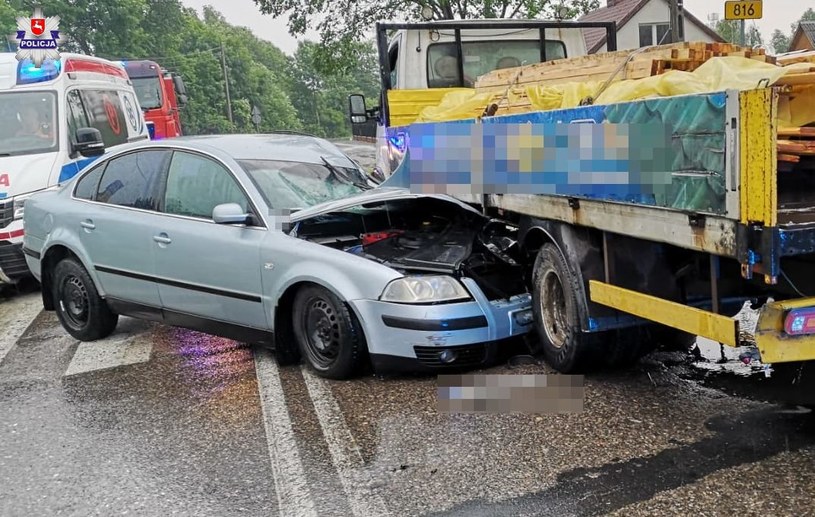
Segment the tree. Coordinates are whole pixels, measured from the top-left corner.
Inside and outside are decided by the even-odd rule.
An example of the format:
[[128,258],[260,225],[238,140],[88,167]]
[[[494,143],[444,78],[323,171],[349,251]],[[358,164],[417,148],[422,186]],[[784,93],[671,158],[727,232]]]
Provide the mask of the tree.
[[802,15],[798,21],[790,25],[790,34],[786,35],[781,31],[777,29],[773,32],[771,39],[771,43],[773,47],[773,51],[777,54],[787,52],[792,42],[792,39],[801,21],[815,21],[815,10],[808,8]]
[[783,33],[779,29],[775,29],[770,39],[770,43],[773,48],[773,52],[777,54],[787,52],[791,43],[791,38]]
[[[309,43],[292,59],[273,44],[257,37],[248,29],[231,25],[213,7],[205,7],[200,15],[193,9],[184,7],[179,0],[0,0],[0,29],[5,34],[14,35],[18,17],[30,17],[34,7],[41,6],[46,16],[60,16],[60,31],[66,38],[60,49],[114,59],[149,59],[184,78],[188,94],[188,104],[181,110],[182,128],[185,134],[206,134],[256,131],[251,119],[251,108],[257,106],[262,114],[260,131],[305,129],[316,134],[331,137],[351,135],[347,112],[347,94],[358,91],[370,97],[378,92],[377,55],[372,42],[349,44],[349,73],[326,74],[319,71],[321,49],[316,43]],[[226,62],[233,121],[229,120],[221,55],[222,47]],[[9,50],[17,50],[12,41]]]
[[358,93],[368,96],[375,96],[378,90],[377,70],[378,64],[376,51],[373,42],[361,42],[354,45],[354,49],[358,56],[355,62],[358,66],[353,73],[341,71],[324,72],[319,65],[320,49],[318,44],[311,42],[301,42],[294,56],[293,79],[293,103],[300,115],[306,130],[320,136],[337,137],[350,135],[350,126],[346,110],[348,93]]
[[[731,43],[737,44],[741,44],[741,22],[737,20],[720,20],[717,24],[716,31],[722,38]],[[745,38],[744,45],[750,47],[758,46],[763,44],[763,38],[757,26],[753,23],[745,28]]]
[[562,6],[565,17],[573,18],[599,7],[599,0],[481,0],[391,0],[387,2],[375,0],[272,0],[254,0],[263,14],[269,14],[276,18],[288,14],[288,30],[294,36],[302,36],[310,29],[316,29],[320,34],[320,58],[317,64],[321,70],[348,70],[352,64],[351,54],[354,44],[360,42],[373,28],[376,21],[384,19],[419,19],[423,8],[428,9],[432,14],[432,19],[439,20],[482,18],[525,18],[529,19],[554,18],[556,9]]
[[0,34],[4,39],[0,43],[0,47],[5,51],[16,51],[16,48],[9,38],[13,39],[16,34],[17,24],[17,17],[24,16],[23,12],[11,3],[0,3]]

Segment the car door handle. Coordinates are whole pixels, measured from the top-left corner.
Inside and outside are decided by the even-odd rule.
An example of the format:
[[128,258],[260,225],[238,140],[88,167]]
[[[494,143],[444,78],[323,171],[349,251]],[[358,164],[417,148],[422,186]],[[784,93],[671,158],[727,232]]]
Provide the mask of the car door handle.
[[81,226],[86,229],[91,230],[95,229],[95,225],[92,221],[92,220],[87,219],[89,220],[85,220],[80,223]]
[[172,242],[170,238],[166,234],[162,233],[162,234],[154,236],[153,239],[156,242],[162,244],[169,244]]

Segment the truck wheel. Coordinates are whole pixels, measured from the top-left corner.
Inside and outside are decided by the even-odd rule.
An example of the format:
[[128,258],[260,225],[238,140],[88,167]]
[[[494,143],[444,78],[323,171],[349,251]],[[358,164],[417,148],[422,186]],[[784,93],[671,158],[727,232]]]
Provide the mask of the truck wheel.
[[629,328],[621,329],[610,332],[607,349],[604,355],[606,365],[613,369],[630,367],[637,363],[640,359],[654,350],[657,344],[650,330],[647,326],[637,326]]
[[570,373],[585,369],[595,360],[598,337],[581,331],[579,317],[577,294],[580,288],[579,280],[569,269],[559,250],[551,242],[543,245],[536,259],[533,272],[533,313],[544,357],[547,363],[562,373]]
[[303,356],[314,371],[320,376],[333,379],[346,379],[353,376],[359,371],[366,345],[362,331],[356,318],[341,300],[328,290],[317,286],[309,286],[298,291],[293,302],[293,327],[295,338]]
[[610,344],[605,356],[607,366],[614,368],[624,368],[634,365],[642,358],[660,348],[669,351],[678,351],[689,352],[697,337],[689,333],[656,323],[647,324],[619,330],[612,332],[613,338],[609,340]]
[[55,267],[52,275],[53,279],[52,295],[58,318],[65,329],[72,337],[81,341],[93,341],[107,337],[114,331],[118,322],[118,315],[111,311],[104,300],[99,295],[92,280],[84,268],[76,259],[67,258],[60,261]]

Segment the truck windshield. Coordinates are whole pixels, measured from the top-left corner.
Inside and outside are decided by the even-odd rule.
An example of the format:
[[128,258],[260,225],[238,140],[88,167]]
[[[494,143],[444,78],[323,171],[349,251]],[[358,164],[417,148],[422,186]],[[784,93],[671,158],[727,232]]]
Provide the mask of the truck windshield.
[[0,156],[13,156],[46,153],[58,150],[57,128],[55,123],[56,103],[56,95],[52,92],[5,92],[0,94]]
[[[541,53],[540,40],[530,39],[526,40],[499,40],[462,42],[462,54],[464,61],[464,87],[473,87],[476,79],[480,76],[501,68],[510,68],[541,61]],[[458,61],[455,42],[451,42],[431,44],[428,48],[427,75],[429,88],[459,86],[457,74]],[[557,40],[546,40],[546,60],[566,58],[566,51],[564,42]]]
[[143,110],[155,109],[161,107],[162,103],[161,83],[158,76],[152,76],[150,77],[139,77],[131,78],[136,95],[140,105]]
[[365,179],[362,173],[355,169],[333,165],[329,167],[318,164],[287,161],[265,160],[243,160],[238,162],[248,174],[261,193],[268,206],[274,209],[303,209],[320,203],[339,199],[359,193],[366,189],[362,185]]

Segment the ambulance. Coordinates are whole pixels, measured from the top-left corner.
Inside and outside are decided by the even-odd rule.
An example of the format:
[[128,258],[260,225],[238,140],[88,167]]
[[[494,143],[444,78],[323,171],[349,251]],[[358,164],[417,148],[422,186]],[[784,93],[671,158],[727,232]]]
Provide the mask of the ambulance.
[[38,68],[29,60],[19,61],[14,53],[0,53],[0,283],[13,284],[30,275],[22,252],[24,203],[31,194],[63,184],[108,150],[130,142],[149,139],[148,129],[129,77],[121,64],[90,56],[62,52],[59,60],[47,60]]

